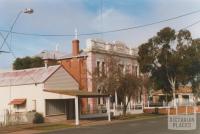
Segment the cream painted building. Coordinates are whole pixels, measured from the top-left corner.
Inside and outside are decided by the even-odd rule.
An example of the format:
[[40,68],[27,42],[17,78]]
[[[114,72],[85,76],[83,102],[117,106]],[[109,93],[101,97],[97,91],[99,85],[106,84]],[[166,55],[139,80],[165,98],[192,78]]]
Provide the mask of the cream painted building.
[[[79,90],[79,85],[77,81],[60,65],[44,67],[39,68],[35,68],[22,70],[18,70],[7,72],[0,73],[0,99],[1,97],[0,106],[0,110],[6,110],[10,113],[22,112],[27,113],[25,112],[33,111],[41,113],[45,116],[62,115],[66,115],[66,119],[75,119],[77,126],[79,123],[80,113],[79,109],[81,109],[81,103],[79,103],[81,98],[85,98],[90,97],[90,98],[101,97],[108,97],[108,95],[101,94]],[[110,111],[108,114],[110,120]]]
[[9,110],[11,113],[16,112],[21,112],[36,111],[41,113],[45,116],[52,115],[62,114],[66,113],[67,107],[66,105],[68,100],[76,98],[73,96],[58,94],[46,91],[58,89],[61,90],[80,90],[77,82],[60,66],[51,66],[47,68],[44,67],[22,70],[0,73],[0,99],[1,97],[0,106],[0,110]]

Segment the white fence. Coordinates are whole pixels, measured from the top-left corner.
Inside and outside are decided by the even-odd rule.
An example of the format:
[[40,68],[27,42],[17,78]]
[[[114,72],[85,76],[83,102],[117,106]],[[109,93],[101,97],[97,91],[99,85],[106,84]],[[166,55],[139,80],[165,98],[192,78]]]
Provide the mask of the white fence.
[[[127,112],[129,114],[138,114],[143,113],[143,103],[142,102],[140,103],[129,103],[127,109],[126,113]],[[123,105],[117,105],[117,107],[114,103],[112,108],[111,109],[111,113],[112,111],[114,116],[118,116],[123,114]]]
[[6,110],[0,110],[0,126],[2,126],[6,125],[6,116],[8,111]]

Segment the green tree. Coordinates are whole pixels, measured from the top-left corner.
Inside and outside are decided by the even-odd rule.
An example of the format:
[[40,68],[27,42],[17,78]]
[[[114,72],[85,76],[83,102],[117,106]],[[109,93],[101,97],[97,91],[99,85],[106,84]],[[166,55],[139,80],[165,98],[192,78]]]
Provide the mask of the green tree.
[[[196,75],[197,71],[193,70],[191,70],[193,67],[192,62],[196,64],[197,60],[197,59],[194,58],[197,54],[196,51],[192,50],[193,42],[190,32],[187,30],[181,30],[176,34],[175,30],[170,28],[171,27],[166,27],[158,32],[157,35],[149,39],[146,43],[142,44],[139,48],[139,53],[138,61],[140,65],[141,72],[144,73],[149,73],[151,78],[155,83],[157,89],[163,89],[164,92],[170,93],[172,94],[174,99],[175,99],[175,91],[178,85],[183,85],[187,84],[194,78],[192,77]],[[195,55],[195,56],[191,57],[190,53]],[[176,105],[175,102],[174,105]]]
[[32,68],[37,67],[43,67],[44,65],[44,64],[43,60],[39,57],[27,57],[29,56],[22,58],[18,58],[14,61],[13,65],[13,69],[17,70],[24,69]]
[[192,85],[193,92],[195,95],[197,101],[198,96],[199,98],[200,96],[200,39],[195,39],[197,40],[193,40],[191,47],[187,50],[188,55],[188,59],[190,59],[190,69],[189,67],[188,71],[190,74],[190,81]]

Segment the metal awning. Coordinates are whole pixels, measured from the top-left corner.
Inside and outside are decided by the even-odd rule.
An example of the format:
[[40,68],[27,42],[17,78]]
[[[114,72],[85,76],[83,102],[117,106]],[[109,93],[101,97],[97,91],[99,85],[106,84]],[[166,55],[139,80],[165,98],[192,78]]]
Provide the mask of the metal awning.
[[12,99],[14,100],[10,101],[9,105],[21,105],[25,103],[26,101],[26,99]]
[[75,108],[75,124],[78,125],[79,125],[79,104],[80,106],[79,98],[91,98],[102,97],[106,97],[107,112],[108,116],[108,121],[111,121],[110,103],[110,99],[109,94],[102,94],[94,92],[90,92],[82,90],[62,90],[48,89],[44,89],[44,91],[58,94],[67,95],[74,96]]
[[60,94],[66,95],[75,96],[82,98],[88,98],[103,97],[109,97],[109,94],[102,94],[95,92],[90,92],[82,90],[54,90],[56,89],[52,90],[48,89],[44,89],[44,91],[49,92]]

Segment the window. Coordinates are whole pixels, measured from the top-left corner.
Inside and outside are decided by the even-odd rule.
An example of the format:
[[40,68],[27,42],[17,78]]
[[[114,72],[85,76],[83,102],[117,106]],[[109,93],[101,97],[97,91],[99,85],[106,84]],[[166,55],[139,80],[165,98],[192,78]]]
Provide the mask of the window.
[[134,66],[133,64],[132,69],[132,74],[136,76],[138,75],[137,72],[137,68],[138,70],[137,66]]
[[106,63],[102,62],[102,75],[105,75],[105,64]]
[[20,110],[20,109],[24,109],[26,106],[25,102],[24,104],[18,104],[20,105],[16,104],[13,105],[15,109]]
[[135,75],[138,76],[138,68],[139,67],[135,66]]
[[100,71],[100,61],[97,61],[97,74],[99,77]]
[[119,65],[119,70],[120,72],[124,72],[124,65],[120,64]]
[[[101,104],[101,99],[102,98],[98,97],[98,104]],[[101,93],[101,91],[102,90],[98,89],[98,93]]]
[[126,65],[126,71],[127,73],[131,73],[131,67],[130,69],[131,66],[130,65]]

